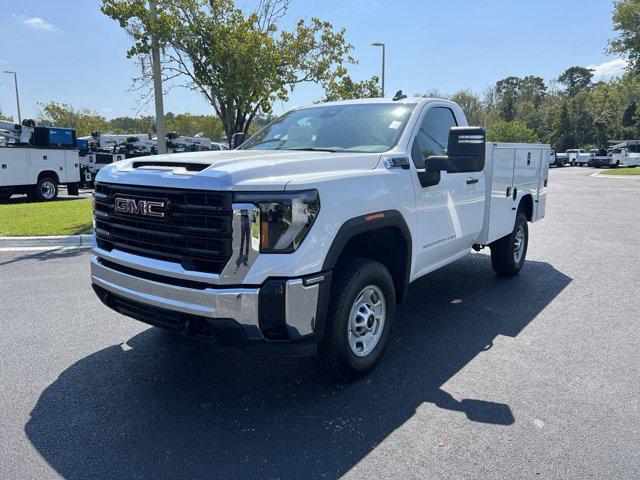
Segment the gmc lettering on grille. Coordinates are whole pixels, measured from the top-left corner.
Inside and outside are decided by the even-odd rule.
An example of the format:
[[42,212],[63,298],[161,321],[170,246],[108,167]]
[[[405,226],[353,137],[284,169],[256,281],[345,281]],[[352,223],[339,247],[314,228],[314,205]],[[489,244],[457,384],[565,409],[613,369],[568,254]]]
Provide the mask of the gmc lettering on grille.
[[166,209],[167,205],[165,201],[137,200],[130,198],[115,197],[114,208],[116,212],[159,218],[166,218],[167,214]]

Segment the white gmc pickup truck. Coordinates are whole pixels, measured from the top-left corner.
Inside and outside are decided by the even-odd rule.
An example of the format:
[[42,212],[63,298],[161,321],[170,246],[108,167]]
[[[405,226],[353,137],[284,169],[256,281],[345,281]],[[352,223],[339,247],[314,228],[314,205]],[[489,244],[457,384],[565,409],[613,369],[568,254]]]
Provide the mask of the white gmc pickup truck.
[[545,216],[549,145],[486,143],[484,129],[469,126],[459,105],[446,100],[398,97],[394,99],[372,99],[327,103],[294,109],[272,122],[233,151],[187,153],[129,159],[106,166],[98,173],[95,194],[95,239],[91,273],[94,290],[103,303],[121,313],[158,327],[266,353],[296,355],[320,354],[330,373],[341,379],[350,379],[370,371],[380,358],[389,339],[397,304],[405,298],[409,283],[484,246],[490,246],[492,265],[498,275],[517,275],[526,260],[529,224]]

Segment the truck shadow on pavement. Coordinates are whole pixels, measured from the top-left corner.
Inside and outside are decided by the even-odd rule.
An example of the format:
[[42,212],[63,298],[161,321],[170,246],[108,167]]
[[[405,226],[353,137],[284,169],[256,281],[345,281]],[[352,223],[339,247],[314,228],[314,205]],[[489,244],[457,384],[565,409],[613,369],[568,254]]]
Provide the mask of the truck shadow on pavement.
[[86,253],[86,248],[53,248],[49,250],[32,252],[28,251],[24,254],[15,257],[5,261],[0,260],[0,267],[15,263],[22,261],[34,260],[43,261],[43,262],[54,259],[66,259],[75,257]]
[[[383,361],[370,376],[348,385],[335,385],[325,377],[314,359],[280,359],[253,357],[231,350],[218,349],[149,328],[121,345],[112,346],[85,357],[66,369],[41,395],[24,430],[35,448],[58,473],[67,479],[156,478],[295,478],[338,477],[345,474],[393,432],[413,417],[418,407],[452,410],[458,420],[508,427],[516,421],[509,405],[477,399],[455,399],[441,387],[480,353],[489,355],[496,336],[516,337],[572,280],[546,263],[529,261],[516,279],[495,278],[487,256],[475,254],[413,283],[408,300],[399,309],[391,341]],[[434,445],[439,438],[419,438],[419,442]]]

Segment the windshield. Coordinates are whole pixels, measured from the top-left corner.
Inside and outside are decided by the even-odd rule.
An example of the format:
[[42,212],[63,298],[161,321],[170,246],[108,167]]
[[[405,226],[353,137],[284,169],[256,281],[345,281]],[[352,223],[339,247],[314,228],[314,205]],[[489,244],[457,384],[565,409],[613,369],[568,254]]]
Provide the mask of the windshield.
[[401,104],[396,105],[388,104],[354,104],[312,107],[290,111],[275,120],[249,139],[241,148],[255,150],[312,150],[339,152],[367,152],[378,153],[387,151],[396,145],[415,105]]

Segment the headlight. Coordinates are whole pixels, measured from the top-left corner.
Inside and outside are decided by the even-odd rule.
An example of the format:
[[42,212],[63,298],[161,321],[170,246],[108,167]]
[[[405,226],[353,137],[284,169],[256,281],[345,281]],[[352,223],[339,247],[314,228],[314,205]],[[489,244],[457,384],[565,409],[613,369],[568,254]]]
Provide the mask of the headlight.
[[317,190],[309,190],[294,192],[235,193],[234,202],[255,204],[260,210],[260,253],[290,253],[296,250],[302,242],[311,228],[320,210],[320,202]]

